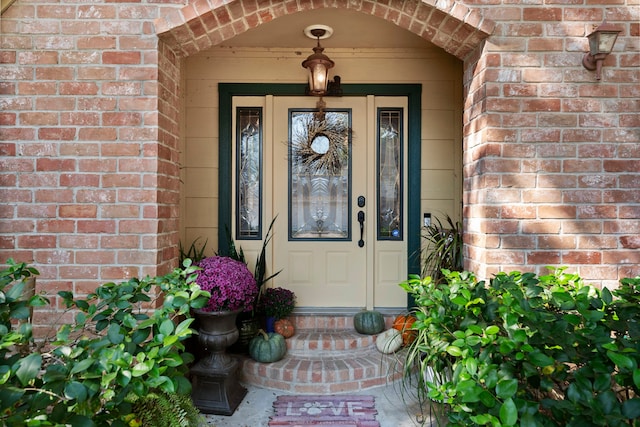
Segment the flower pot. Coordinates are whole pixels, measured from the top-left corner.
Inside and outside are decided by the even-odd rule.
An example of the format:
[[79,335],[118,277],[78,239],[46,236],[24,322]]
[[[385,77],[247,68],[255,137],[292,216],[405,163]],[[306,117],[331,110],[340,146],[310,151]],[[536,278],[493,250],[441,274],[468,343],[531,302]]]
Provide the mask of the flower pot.
[[[246,389],[241,386],[237,378],[238,361],[226,353],[226,349],[238,340],[239,334],[236,324],[236,318],[240,310],[234,311],[206,312],[196,309],[195,314],[199,323],[199,333],[198,340],[208,354],[195,365],[190,371],[192,378],[192,398],[194,403],[202,413],[226,415],[231,415],[235,410],[246,394]],[[211,390],[216,390],[215,394]]]
[[276,318],[272,316],[268,316],[265,320],[265,330],[267,333],[271,333],[275,332],[275,324]]
[[[426,365],[428,366],[424,367],[422,373],[425,384],[433,384],[438,387],[452,379],[452,374],[450,369],[446,368],[440,371],[436,371],[432,366]],[[430,390],[430,388],[428,385],[425,386],[427,394]],[[439,400],[435,399],[436,402],[443,403]]]
[[250,341],[257,335],[261,325],[261,319],[254,317],[239,320],[237,324],[239,331],[239,337],[238,341],[234,344],[233,350],[240,353],[247,353],[248,351]]

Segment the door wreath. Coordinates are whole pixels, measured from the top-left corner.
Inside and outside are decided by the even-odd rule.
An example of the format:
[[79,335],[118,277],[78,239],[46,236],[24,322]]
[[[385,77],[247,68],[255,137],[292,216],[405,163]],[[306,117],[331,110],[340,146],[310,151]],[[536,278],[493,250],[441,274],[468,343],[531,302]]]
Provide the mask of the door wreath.
[[296,127],[290,142],[290,152],[295,163],[299,164],[313,174],[339,175],[349,154],[349,142],[350,130],[346,122],[346,114],[327,112],[321,116],[311,113],[300,116],[301,124]]

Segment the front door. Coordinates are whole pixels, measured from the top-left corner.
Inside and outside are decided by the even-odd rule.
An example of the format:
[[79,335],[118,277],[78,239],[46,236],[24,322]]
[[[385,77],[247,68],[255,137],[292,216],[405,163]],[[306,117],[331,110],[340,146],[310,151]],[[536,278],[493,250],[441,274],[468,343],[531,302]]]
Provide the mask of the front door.
[[[241,180],[236,180],[236,199],[234,216],[253,219],[235,223],[234,235],[238,238],[244,235],[237,228],[251,228],[252,221],[263,237],[272,218],[276,218],[270,248],[271,271],[282,270],[271,285],[285,287],[295,292],[298,308],[315,309],[337,309],[371,307],[404,307],[407,295],[397,286],[407,275],[406,212],[406,99],[401,97],[376,97],[372,96],[324,98],[325,106],[318,110],[317,97],[234,97],[237,125],[234,139],[240,147],[248,143],[243,138],[242,112],[255,106],[260,119],[253,124],[260,129],[261,179],[250,178],[256,184],[251,191]],[[243,159],[249,152],[246,147],[236,151],[236,177],[249,168]],[[260,241],[242,240],[238,242],[248,254],[257,253]]]

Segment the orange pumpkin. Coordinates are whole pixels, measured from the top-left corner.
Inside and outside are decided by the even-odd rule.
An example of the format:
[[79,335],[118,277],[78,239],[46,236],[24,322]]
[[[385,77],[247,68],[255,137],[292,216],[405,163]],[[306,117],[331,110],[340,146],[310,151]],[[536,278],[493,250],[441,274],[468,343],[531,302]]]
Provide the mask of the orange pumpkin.
[[295,328],[293,324],[290,320],[285,318],[286,319],[280,319],[274,322],[274,328],[275,332],[281,335],[285,338],[289,338],[295,334]]
[[401,332],[402,333],[403,343],[405,345],[412,343],[415,339],[418,331],[411,330],[413,323],[417,320],[415,316],[411,315],[398,315],[395,319],[393,323],[393,328]]

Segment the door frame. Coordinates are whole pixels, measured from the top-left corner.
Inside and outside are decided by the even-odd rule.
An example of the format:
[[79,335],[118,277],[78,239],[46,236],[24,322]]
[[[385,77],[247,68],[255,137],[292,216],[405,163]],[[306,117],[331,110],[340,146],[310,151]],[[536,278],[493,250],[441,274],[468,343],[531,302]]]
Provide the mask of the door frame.
[[[420,270],[421,206],[421,106],[422,84],[342,84],[343,96],[406,96],[408,108],[407,115],[408,122],[407,185],[408,190],[407,213],[407,273],[412,274],[419,274]],[[306,84],[248,83],[218,83],[219,105],[219,164],[218,195],[219,199],[218,214],[218,254],[228,255],[229,239],[227,231],[232,229],[232,214],[233,198],[232,189],[233,177],[232,152],[234,145],[232,138],[232,101],[234,96],[305,96]],[[413,300],[408,296],[407,305],[412,306]]]

